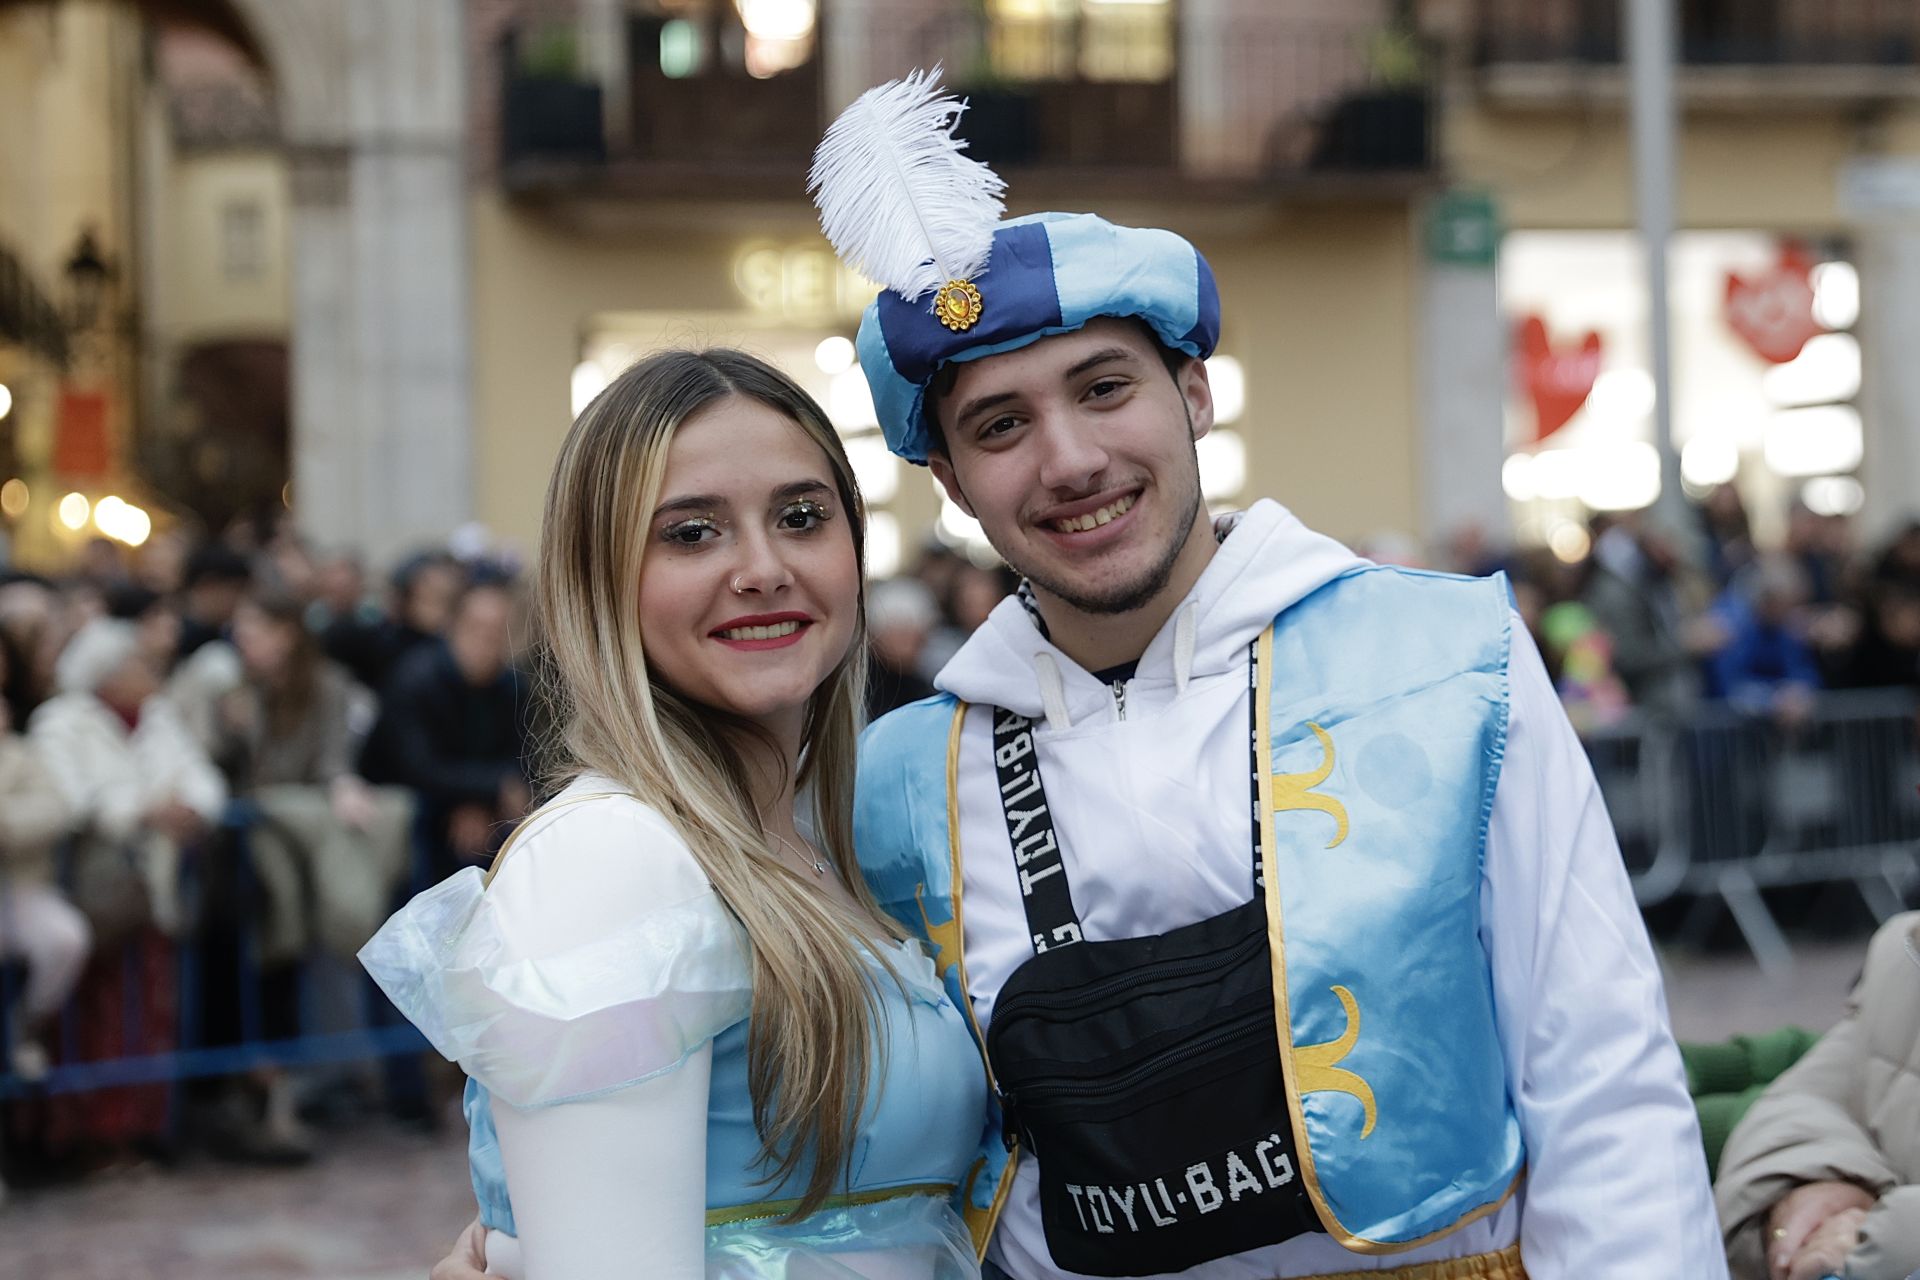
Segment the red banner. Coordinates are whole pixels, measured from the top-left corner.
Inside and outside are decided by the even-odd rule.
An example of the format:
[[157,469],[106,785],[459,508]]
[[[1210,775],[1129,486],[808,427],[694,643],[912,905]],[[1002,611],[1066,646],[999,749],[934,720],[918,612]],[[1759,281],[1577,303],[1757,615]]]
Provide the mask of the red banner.
[[1811,282],[1812,263],[1799,245],[1789,242],[1782,245],[1779,261],[1768,271],[1750,279],[1729,271],[1726,289],[1725,313],[1728,324],[1761,358],[1774,363],[1785,363],[1797,358],[1809,339],[1824,331],[1814,316],[1814,293]]
[[107,479],[112,465],[109,433],[109,396],[103,391],[62,389],[58,402],[52,463],[54,471],[65,479],[77,481]]
[[1602,341],[1600,333],[1589,331],[1576,346],[1565,350],[1554,350],[1543,317],[1530,314],[1519,323],[1515,340],[1516,374],[1535,411],[1535,432],[1531,443],[1542,442],[1569,422],[1585,404],[1601,371]]

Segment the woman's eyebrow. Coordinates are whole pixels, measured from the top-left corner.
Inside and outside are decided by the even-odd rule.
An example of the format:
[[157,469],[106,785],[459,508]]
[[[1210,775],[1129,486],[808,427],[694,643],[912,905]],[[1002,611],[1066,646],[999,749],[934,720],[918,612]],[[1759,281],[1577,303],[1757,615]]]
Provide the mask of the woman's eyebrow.
[[773,503],[800,497],[821,494],[831,495],[833,491],[830,485],[822,481],[810,479],[793,482],[779,487],[772,491],[770,496]]
[[653,518],[689,511],[708,510],[727,506],[726,498],[715,495],[688,495],[671,499],[656,508]]

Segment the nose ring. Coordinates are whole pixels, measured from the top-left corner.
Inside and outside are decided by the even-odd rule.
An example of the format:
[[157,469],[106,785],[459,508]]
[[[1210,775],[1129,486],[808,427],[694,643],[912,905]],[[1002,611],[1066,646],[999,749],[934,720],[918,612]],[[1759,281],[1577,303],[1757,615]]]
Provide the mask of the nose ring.
[[740,585],[742,575],[735,575],[730,581],[730,588],[734,594],[745,594],[746,589]]

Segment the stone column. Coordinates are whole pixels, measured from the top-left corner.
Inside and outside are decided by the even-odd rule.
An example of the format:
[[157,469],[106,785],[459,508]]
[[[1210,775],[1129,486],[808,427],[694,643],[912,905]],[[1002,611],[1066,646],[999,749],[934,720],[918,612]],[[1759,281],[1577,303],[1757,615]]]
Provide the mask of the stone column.
[[1420,533],[1432,553],[1463,525],[1478,524],[1495,544],[1509,540],[1512,525],[1500,477],[1504,458],[1504,396],[1507,383],[1507,330],[1499,311],[1493,259],[1493,237],[1497,235],[1489,210],[1486,222],[1441,217],[1438,210],[1429,210],[1426,250],[1421,270],[1417,392],[1420,436],[1421,510]]
[[1864,453],[1859,475],[1865,494],[1859,532],[1868,546],[1878,542],[1900,524],[1920,514],[1920,363],[1912,355],[1920,346],[1920,219],[1920,215],[1894,222],[1881,223],[1861,230],[1857,243],[1863,307],[1857,329],[1862,339],[1863,379],[1859,400],[1864,430]]
[[291,463],[294,510],[302,532],[325,547],[370,550],[362,536],[367,527],[366,497],[358,483],[355,462],[362,450],[363,407],[359,402],[360,379],[354,330],[356,308],[353,290],[349,157],[344,149],[308,147],[290,153],[292,322],[291,327]]
[[1909,158],[1855,160],[1841,175],[1841,204],[1855,227],[1862,308],[1857,326],[1862,348],[1863,380],[1859,400],[1864,432],[1864,454],[1859,476],[1866,494],[1858,531],[1864,545],[1873,545],[1920,512],[1920,363],[1912,355],[1920,346],[1920,160]]
[[342,87],[317,76],[290,78],[288,107],[294,164],[294,502],[302,530],[321,545],[356,547],[378,564],[446,538],[473,511],[470,340],[464,139],[465,56],[459,0],[349,0],[331,11],[339,23]]

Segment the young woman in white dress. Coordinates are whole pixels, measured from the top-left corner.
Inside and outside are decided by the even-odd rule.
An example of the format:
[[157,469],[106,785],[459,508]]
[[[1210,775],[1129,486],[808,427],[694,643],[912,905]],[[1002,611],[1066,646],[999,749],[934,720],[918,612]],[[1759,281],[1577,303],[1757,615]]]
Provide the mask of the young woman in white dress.
[[490,1273],[548,1280],[703,1277],[963,1280],[977,1275],[973,1248],[950,1200],[978,1149],[985,1092],[978,1050],[921,948],[879,912],[856,870],[849,829],[864,650],[862,508],[851,468],[832,424],[798,386],[767,364],[735,351],[656,354],[621,375],[580,415],[563,445],[549,488],[535,586],[541,658],[570,782],[523,824],[488,876],[470,868],[413,900],[361,954],[371,973],[439,1049],[468,1070],[473,1172]]

